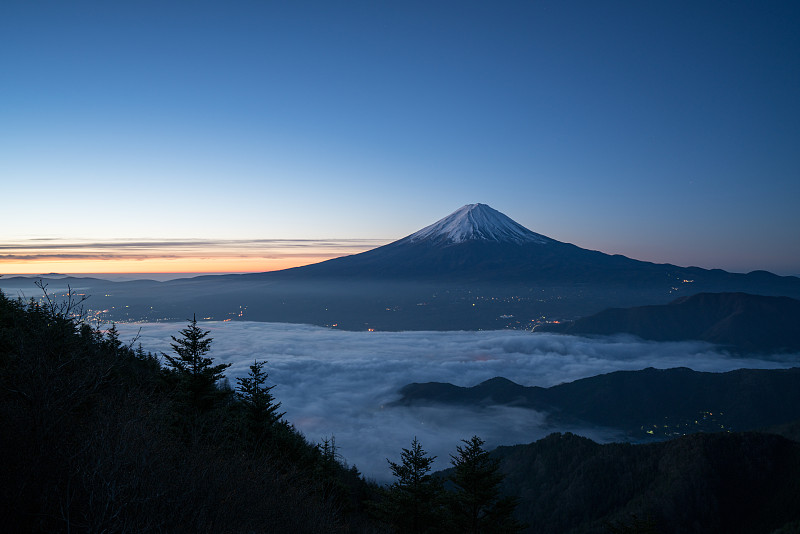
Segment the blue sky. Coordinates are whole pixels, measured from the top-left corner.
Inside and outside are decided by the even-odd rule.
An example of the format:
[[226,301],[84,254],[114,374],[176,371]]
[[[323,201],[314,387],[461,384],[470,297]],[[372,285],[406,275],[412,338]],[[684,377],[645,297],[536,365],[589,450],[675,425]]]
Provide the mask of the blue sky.
[[[41,271],[69,272],[69,261],[35,260],[37,242],[91,243],[147,239],[166,256],[171,242],[190,240],[362,240],[363,248],[405,236],[468,203],[485,202],[538,233],[585,247],[653,261],[744,271],[763,269],[800,276],[800,4],[793,2],[190,2],[5,2],[0,8],[0,162],[3,197],[0,242]],[[115,255],[107,254],[92,271],[110,270]],[[20,272],[20,260],[7,259],[0,272]]]

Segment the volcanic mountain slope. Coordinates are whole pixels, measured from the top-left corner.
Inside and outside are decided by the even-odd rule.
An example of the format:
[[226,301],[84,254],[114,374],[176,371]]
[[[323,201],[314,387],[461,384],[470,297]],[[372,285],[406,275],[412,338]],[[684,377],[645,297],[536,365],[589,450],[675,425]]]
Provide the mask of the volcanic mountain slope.
[[775,297],[737,293],[702,293],[680,298],[667,305],[647,306],[622,309],[611,309],[567,323],[543,325],[536,330],[557,332],[580,335],[607,335],[619,333],[633,334],[644,339],[660,341],[701,340],[722,345],[739,352],[800,352],[800,301],[786,297]]
[[446,217],[402,239],[366,252],[265,275],[283,278],[289,277],[302,278],[309,277],[368,280],[406,280],[482,284],[589,285],[609,284],[627,287],[658,287],[660,291],[687,289],[735,286],[775,286],[772,292],[795,291],[800,297],[800,278],[781,277],[765,272],[755,272],[748,275],[665,264],[656,264],[582,248],[535,233],[485,204],[470,204],[462,207]]
[[[88,294],[103,295],[100,309],[106,319],[182,320],[196,312],[198,317],[335,325],[345,329],[418,330],[526,328],[543,316],[569,319],[596,313],[606,308],[666,303],[678,296],[703,291],[738,291],[800,298],[800,277],[781,277],[765,272],[744,274],[644,262],[578,247],[535,233],[485,204],[470,204],[413,234],[376,249],[307,266],[266,273],[208,276],[165,282],[110,283],[85,280],[75,281]],[[20,280],[0,279],[0,287],[9,288]],[[56,284],[65,285],[71,280],[61,279]]]
[[588,250],[535,233],[485,204],[466,205],[444,218],[402,239],[363,253],[334,259],[311,265],[269,274],[281,277],[314,277],[368,280],[380,279],[389,280],[440,281],[467,283],[533,283],[562,284],[610,282],[629,283],[644,281],[675,284],[680,274],[667,272],[660,266],[615,255]]
[[484,204],[470,204],[462,207],[446,217],[399,241],[412,243],[425,241],[447,245],[475,240],[516,243],[520,244],[529,243],[536,243],[542,245],[553,242],[554,240],[533,232],[501,213]]

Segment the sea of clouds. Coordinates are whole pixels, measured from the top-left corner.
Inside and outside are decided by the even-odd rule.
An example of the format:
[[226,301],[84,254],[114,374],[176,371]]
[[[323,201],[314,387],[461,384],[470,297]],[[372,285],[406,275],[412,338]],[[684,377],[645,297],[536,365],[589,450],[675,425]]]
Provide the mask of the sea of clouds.
[[[784,368],[800,364],[800,356],[766,359],[733,357],[702,342],[658,343],[623,336],[597,339],[520,331],[438,332],[351,332],[305,325],[253,322],[201,322],[213,339],[210,356],[219,362],[232,363],[227,374],[233,386],[237,377],[245,376],[254,360],[266,360],[270,382],[277,385],[273,391],[288,419],[314,443],[333,436],[343,458],[367,476],[383,482],[391,478],[386,459],[397,461],[402,448],[407,448],[416,435],[426,451],[438,457],[433,468],[444,469],[460,441],[477,434],[485,440],[488,447],[532,442],[556,430],[576,432],[601,442],[615,439],[615,433],[603,429],[547,428],[544,414],[516,407],[469,408],[465,407],[404,407],[388,405],[399,397],[398,390],[410,382],[446,382],[469,387],[499,375],[523,385],[549,386],[612,371],[657,368],[687,367],[699,371],[723,372],[739,368]],[[159,323],[155,324],[117,324],[123,341],[136,340],[146,351],[170,353],[171,335],[177,336],[186,323]]]

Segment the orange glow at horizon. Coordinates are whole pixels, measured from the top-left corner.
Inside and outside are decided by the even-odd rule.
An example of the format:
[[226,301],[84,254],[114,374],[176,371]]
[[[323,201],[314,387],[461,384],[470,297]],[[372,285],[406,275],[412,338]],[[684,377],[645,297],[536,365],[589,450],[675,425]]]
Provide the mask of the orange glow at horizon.
[[218,257],[198,258],[190,257],[171,259],[158,258],[135,260],[116,259],[112,260],[46,260],[19,262],[0,261],[0,273],[27,274],[59,273],[66,274],[95,273],[123,274],[128,273],[194,273],[235,272],[262,272],[279,270],[316,263],[336,257],[336,255],[272,258],[250,257]]
[[105,241],[48,239],[36,241],[32,240],[2,244],[4,254],[0,254],[0,274],[33,274],[58,273],[68,274],[91,273],[123,274],[150,273],[208,273],[231,272],[266,272],[311,264],[346,255],[355,254],[382,245],[386,241],[362,239],[282,240],[200,240],[196,239],[176,240],[109,240]]

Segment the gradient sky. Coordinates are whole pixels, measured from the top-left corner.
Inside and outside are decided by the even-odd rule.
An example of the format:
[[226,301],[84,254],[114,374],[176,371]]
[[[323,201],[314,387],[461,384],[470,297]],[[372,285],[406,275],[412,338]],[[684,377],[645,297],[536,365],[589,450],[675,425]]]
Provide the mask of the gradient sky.
[[365,249],[403,237],[468,203],[485,202],[536,232],[584,247],[646,260],[745,271],[761,269],[800,276],[800,4],[796,2],[307,2],[31,1],[0,4],[0,272],[229,271],[281,268]]

